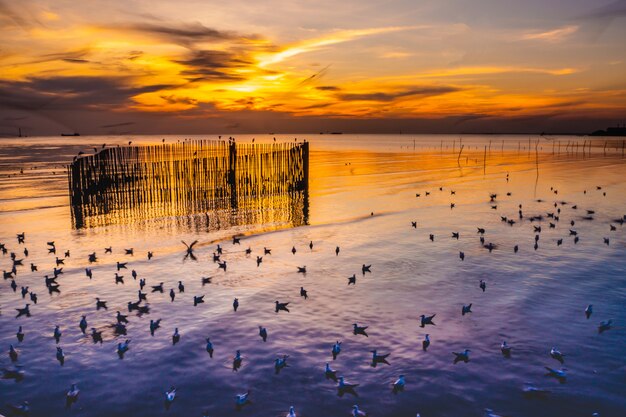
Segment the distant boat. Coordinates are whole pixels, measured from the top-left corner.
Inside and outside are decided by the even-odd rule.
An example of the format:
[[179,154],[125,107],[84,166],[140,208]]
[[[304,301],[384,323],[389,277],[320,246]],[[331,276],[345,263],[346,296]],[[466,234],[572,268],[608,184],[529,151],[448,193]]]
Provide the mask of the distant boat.
[[344,133],[342,132],[332,132],[329,134],[336,135],[340,135]]
[[73,133],[61,133],[61,136],[65,136],[63,137],[70,136],[79,136],[81,135],[77,132]]

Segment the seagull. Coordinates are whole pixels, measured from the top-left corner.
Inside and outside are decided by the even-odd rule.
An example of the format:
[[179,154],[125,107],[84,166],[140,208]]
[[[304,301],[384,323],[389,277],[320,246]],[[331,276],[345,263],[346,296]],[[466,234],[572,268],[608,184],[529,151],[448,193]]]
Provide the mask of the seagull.
[[367,335],[366,330],[368,327],[369,326],[358,326],[357,322],[356,324],[355,322],[353,325],[353,333],[354,335],[358,335],[360,334],[365,336],[368,337],[368,333]]
[[204,303],[204,295],[200,296],[194,296],[194,307],[195,307],[199,304]]
[[239,302],[238,298],[235,298],[233,302],[233,308],[235,312],[236,312],[239,306]]
[[421,320],[420,327],[424,328],[426,324],[427,325],[437,325],[432,321],[436,314],[431,315],[433,316],[428,316],[422,315],[420,316]]
[[506,341],[503,341],[501,345],[501,350],[502,354],[506,357],[510,357],[511,353],[511,348],[507,343]]
[[21,416],[28,416],[30,412],[30,408],[29,403],[28,401],[22,401],[24,402],[20,405],[11,405],[9,406],[11,411],[14,415]]
[[161,319],[155,320],[150,319],[150,332],[153,337],[155,332],[160,326]]
[[455,362],[455,364],[459,362],[460,361],[462,361],[466,363],[469,361],[469,353],[472,352],[468,349],[463,350],[465,351],[459,353],[457,352],[452,352],[455,356],[454,364]]
[[24,315],[28,317],[30,317],[30,310],[29,308],[30,304],[26,304],[24,308],[17,308],[16,310],[18,313],[15,318],[19,318],[19,317]]
[[385,354],[379,354],[378,355],[377,350],[374,350],[370,351],[372,354],[372,366],[374,367],[379,363],[384,363],[388,365],[389,365],[387,358],[390,354],[389,353]]
[[338,256],[338,255],[340,251],[340,247],[338,245],[335,249],[336,256]]
[[235,403],[238,409],[239,408],[240,408],[248,403],[249,401],[250,390],[247,391],[247,392],[243,394],[239,394],[235,395]]
[[170,408],[169,407],[174,401],[176,397],[176,389],[173,385],[169,390],[165,392],[165,402],[166,408]]
[[424,339],[422,343],[423,351],[427,351],[428,348],[430,344],[430,341],[429,334],[426,334]]
[[232,243],[233,245],[237,244],[240,245],[240,238],[235,236],[233,236]]
[[334,370],[330,367],[329,363],[326,363],[325,368],[325,375],[326,379],[331,379],[336,382],[337,382],[336,370]]
[[359,409],[358,405],[353,405],[352,416],[355,417],[363,417],[367,416],[367,413]]
[[186,253],[184,259],[185,259],[188,257],[195,261],[196,259],[195,254],[194,256],[193,250],[194,246],[199,242],[196,240],[191,243],[192,244],[187,244],[187,243],[181,240],[181,241],[186,247]]
[[371,265],[367,265],[363,264],[362,267],[362,272],[364,276],[365,274],[365,272],[371,272],[370,267],[371,269]]
[[603,332],[611,329],[613,320],[611,319],[609,319],[609,320],[601,322],[598,328],[598,332],[600,333],[604,333]]
[[341,351],[341,346],[342,342],[338,341],[332,346],[332,352],[333,360],[336,360]]
[[18,331],[16,334],[16,335],[18,342],[22,342],[24,339],[25,334],[24,333],[22,327],[23,326],[19,326]]
[[106,254],[107,253],[112,253],[112,247],[107,247],[109,248],[104,248]]
[[479,285],[479,286],[482,290],[484,293],[486,290],[486,285],[485,281],[481,279]]
[[263,340],[263,342],[266,342],[268,336],[266,328],[262,326],[258,326],[259,328],[259,334],[260,336]]
[[171,302],[175,302],[174,301],[176,294],[174,290],[175,289],[170,289],[170,293],[169,293],[171,300]]
[[525,383],[524,387],[522,389],[524,396],[530,398],[534,397],[537,398],[545,397],[548,393],[549,395],[550,391],[538,388],[529,383]]
[[549,367],[545,367],[545,368],[548,372],[545,376],[550,376],[555,378],[559,380],[561,383],[565,382],[566,377],[567,377],[566,373],[566,369],[557,370]]
[[355,285],[356,283],[356,276],[354,273],[353,276],[349,277],[348,278],[348,285],[352,284]]
[[106,310],[108,309],[106,302],[107,301],[103,301],[99,298],[96,298],[96,304],[97,310],[100,310],[102,308]]
[[306,274],[306,266],[300,267],[299,265],[297,268],[297,272],[300,273]]
[[218,268],[220,268],[224,270],[225,272],[227,268],[227,263],[226,261],[220,262],[222,261],[218,261]]
[[119,283],[124,284],[123,276],[121,276],[116,273],[115,274],[115,284],[117,285]]
[[592,309],[592,304],[590,304],[586,307],[585,312],[586,318],[589,319],[592,314],[593,310]]
[[61,341],[60,340],[62,334],[59,326],[57,325],[54,330],[53,335],[54,338],[57,344]]
[[15,349],[11,343],[8,354],[12,362],[17,362],[18,357],[18,353]]
[[405,385],[405,376],[403,375],[399,375],[398,379],[392,384],[393,386],[393,393],[396,394],[400,392],[404,391]]
[[80,391],[77,386],[76,384],[72,384],[69,390],[66,394],[66,406],[69,407],[75,402],[79,399],[78,398]]
[[147,255],[148,260],[151,260],[154,255],[153,256],[153,252],[149,251],[148,250]]
[[213,354],[214,350],[212,342],[211,343],[210,338],[207,337],[206,340],[206,350],[209,354],[211,359],[213,356]]
[[235,357],[233,359],[233,371],[238,371],[242,364],[242,358],[240,352],[240,350],[237,350],[236,353]]
[[472,303],[468,304],[470,305],[463,305],[462,308],[462,315],[465,316],[463,315],[473,312],[471,311]]
[[460,259],[463,261],[465,259],[465,255],[463,251],[460,251],[459,254]]
[[132,248],[128,249],[125,249],[125,254],[130,255],[134,255],[134,249]]
[[262,262],[263,257],[259,256],[258,255],[256,259],[257,267],[259,267],[259,266]]
[[308,294],[306,290],[302,287],[300,289],[300,296],[304,298],[305,300],[308,299]]
[[162,281],[159,285],[153,286],[152,287],[152,292],[158,292],[163,293],[164,291],[163,287],[163,283]]
[[290,311],[287,307],[287,305],[290,303],[279,303],[279,301],[275,301],[275,312],[277,313],[282,310],[283,311],[289,312]]
[[180,341],[180,335],[178,329],[179,328],[175,328],[175,330],[172,336],[172,344],[175,345]]
[[102,335],[102,331],[98,331],[94,328],[91,328],[91,335],[93,343],[95,344],[99,342],[101,345],[103,342]]
[[269,248],[264,247],[264,255],[271,255],[271,249]]
[[57,346],[56,351],[57,349],[56,356],[57,359],[61,365],[62,366],[64,365],[65,357],[65,355],[62,348]]
[[122,358],[123,360],[124,355],[129,349],[130,339],[127,339],[126,341],[122,343],[123,342],[118,343],[116,351],[121,360]]
[[452,238],[454,238],[458,240],[460,236],[459,232],[452,232]]
[[562,364],[564,363],[564,359],[563,357],[564,355],[554,347],[552,347],[550,352],[550,356],[558,361]]
[[291,406],[287,415],[285,416],[288,417],[296,417],[296,415],[295,411],[294,406]]
[[287,361],[288,355],[283,355],[283,357],[281,358],[276,358],[275,361],[275,373],[278,374],[279,374],[281,369],[288,366],[287,363]]

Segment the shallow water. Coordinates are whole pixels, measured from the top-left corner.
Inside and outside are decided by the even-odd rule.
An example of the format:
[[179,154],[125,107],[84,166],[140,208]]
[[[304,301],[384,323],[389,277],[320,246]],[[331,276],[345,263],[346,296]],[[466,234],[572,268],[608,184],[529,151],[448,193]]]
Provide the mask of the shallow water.
[[[30,318],[14,319],[14,310],[27,302],[9,288],[10,280],[0,281],[0,347],[17,346],[25,375],[23,381],[0,380],[0,414],[7,411],[6,404],[29,400],[33,416],[201,416],[206,409],[209,416],[284,416],[292,404],[300,416],[348,416],[353,403],[373,416],[481,416],[487,407],[504,416],[622,416],[626,410],[626,327],[626,229],[613,221],[626,215],[626,163],[620,143],[596,142],[590,152],[564,145],[585,138],[559,137],[553,140],[513,136],[465,136],[459,158],[459,136],[340,136],[312,137],[307,225],[297,227],[268,209],[234,226],[198,224],[196,216],[156,218],[132,222],[123,216],[99,227],[73,229],[64,166],[77,152],[105,142],[124,144],[129,138],[34,138],[0,141],[0,241],[21,258],[24,246],[30,251],[15,280],[40,296]],[[126,302],[135,301],[138,285],[130,275],[131,268],[146,279],[150,313],[141,317],[129,314],[128,336],[133,342],[123,361],[114,353],[117,341],[109,325],[114,322],[116,309],[127,315]],[[59,257],[68,249],[59,295],[48,295],[42,278],[54,267],[54,255],[47,254],[46,241],[55,240]],[[323,376],[326,361],[357,388],[358,397],[338,396],[334,383]],[[548,353],[553,345],[565,353],[566,383],[545,376],[544,366],[562,368]],[[104,330],[104,345],[94,345],[77,327],[83,313],[91,326]],[[61,325],[66,362],[62,367],[55,359],[54,325]],[[552,392],[544,399],[525,399],[521,389],[526,381]],[[80,400],[66,410],[64,395],[71,383],[80,385]],[[228,271],[221,271],[210,257],[218,242],[223,246]],[[124,285],[114,284],[115,261],[129,262]],[[238,412],[234,406],[234,395],[251,389],[251,403]],[[163,408],[164,391],[175,384],[179,395],[169,411]],[[406,375],[407,391],[394,396],[390,385],[400,373]],[[371,349],[390,354],[388,365],[371,366]],[[197,240],[196,261],[184,257],[183,241]],[[470,362],[454,364],[451,352],[471,349]],[[93,280],[86,279],[87,254],[97,251]],[[485,227],[485,241],[498,245],[491,253],[480,245],[476,227]],[[287,353],[289,366],[276,375],[272,361]],[[419,328],[419,315],[436,313],[435,326]],[[186,289],[171,303],[167,292],[182,279]],[[238,348],[244,357],[242,369],[234,373],[230,362]],[[354,322],[368,326],[368,338],[351,334]],[[274,300],[289,302],[291,313],[274,313]],[[498,347],[504,339],[514,348],[511,358],[504,358]],[[598,335],[598,322],[612,318],[615,328]],[[546,214],[561,209],[560,221],[551,229]],[[331,345],[341,339],[343,352],[332,362]],[[149,320],[164,319],[154,337],[150,336]],[[255,260],[265,246],[273,250],[257,268]],[[207,335],[216,347],[212,360],[204,349]],[[164,281],[165,294],[150,294],[150,286]],[[95,309],[95,296],[108,301],[109,311]],[[538,249],[534,251],[534,225],[542,225]],[[269,336],[265,344],[258,335],[258,324],[267,327]],[[171,336],[176,326],[181,332],[181,342],[172,347]],[[159,142],[161,137],[131,138],[134,143]],[[193,296],[205,294],[205,303],[193,308]],[[432,337],[426,353],[420,345],[426,332]],[[14,333],[24,325],[25,340],[18,344]],[[461,305],[473,303],[471,315],[461,316]],[[8,254],[0,257],[3,270],[12,268]],[[15,235],[26,231],[26,245],[17,245]],[[361,275],[361,264],[372,264],[372,274]],[[594,314],[587,321],[583,309],[593,303]],[[240,246],[230,243],[234,234],[244,235]],[[2,354],[0,367],[11,367],[9,356]],[[594,220],[583,220],[587,209],[595,209]],[[577,230],[581,240],[575,245],[569,229]],[[309,300],[298,297],[301,285],[308,291]],[[528,218],[541,213],[545,220],[531,223]],[[357,285],[346,286],[350,275],[357,275]],[[513,226],[502,222],[500,215],[516,220]],[[479,290],[479,279],[487,281],[486,293]],[[233,313],[232,300],[240,299],[240,309]],[[518,204],[522,204],[525,219],[518,220]],[[497,203],[489,203],[489,193],[498,193]],[[131,246],[136,250],[132,258],[122,252]],[[306,275],[297,273],[296,266],[308,266]],[[30,273],[29,263],[37,264],[40,272]],[[154,259],[146,260],[147,250],[155,251]],[[214,277],[203,287],[200,277]],[[113,246],[113,254],[103,253],[106,246]],[[256,135],[257,142],[272,138]]]

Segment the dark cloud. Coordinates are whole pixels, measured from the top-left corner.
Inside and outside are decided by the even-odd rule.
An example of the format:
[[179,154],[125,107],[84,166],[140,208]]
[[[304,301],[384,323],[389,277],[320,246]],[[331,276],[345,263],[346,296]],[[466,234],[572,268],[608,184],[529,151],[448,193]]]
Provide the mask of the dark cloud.
[[197,105],[198,101],[199,100],[187,97],[181,97],[173,95],[160,95],[159,97],[167,102],[167,103],[172,104],[178,104]]
[[50,110],[75,110],[87,107],[94,108],[120,108],[132,103],[132,97],[142,93],[158,91],[172,87],[171,85],[156,85],[137,87],[129,86],[129,80],[122,77],[88,77],[67,77],[33,78],[26,81],[0,81],[0,107],[33,111]]
[[340,91],[341,89],[339,87],[335,86],[319,86],[315,89],[322,91]]
[[83,59],[65,58],[64,57],[63,61],[71,63],[89,63],[90,61]]
[[159,21],[154,23],[143,22],[122,24],[114,27],[146,34],[174,43],[186,46],[190,46],[199,42],[228,40],[245,43],[251,40],[255,40],[259,38],[257,35],[244,35],[234,32],[228,31],[224,31],[208,27],[199,22],[183,23],[175,23]]
[[452,86],[424,86],[402,91],[391,93],[346,93],[337,95],[337,98],[346,101],[375,101],[386,102],[393,101],[399,98],[405,97],[416,96],[427,97],[441,95],[461,90],[460,88]]
[[133,125],[136,123],[134,122],[122,122],[118,123],[108,124],[100,126],[102,128],[109,128],[127,126]]
[[203,80],[240,80],[244,79],[241,75],[233,73],[232,69],[245,67],[251,65],[252,62],[232,52],[209,50],[194,50],[189,53],[187,57],[172,61],[187,67],[180,74],[183,76],[193,77],[187,81],[197,82]]

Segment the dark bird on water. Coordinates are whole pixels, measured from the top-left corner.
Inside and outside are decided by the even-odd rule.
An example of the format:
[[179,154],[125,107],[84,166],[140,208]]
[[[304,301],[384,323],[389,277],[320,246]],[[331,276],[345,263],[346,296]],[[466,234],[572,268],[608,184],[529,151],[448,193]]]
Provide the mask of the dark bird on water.
[[358,335],[360,334],[365,336],[368,337],[366,330],[369,327],[367,326],[358,326],[357,322],[356,324],[355,322],[353,325],[353,333],[354,335]]
[[433,323],[434,316],[435,318],[436,314],[431,315],[433,316],[429,316],[421,315],[420,317],[421,321],[420,323],[420,327],[424,327],[427,325],[435,325],[434,321]]
[[304,298],[305,300],[308,299],[308,294],[306,290],[302,287],[300,289],[300,296]]
[[287,307],[287,306],[289,303],[290,302],[284,303],[280,303],[279,301],[275,301],[275,312],[277,313],[282,310],[283,311],[289,312],[290,311]]

